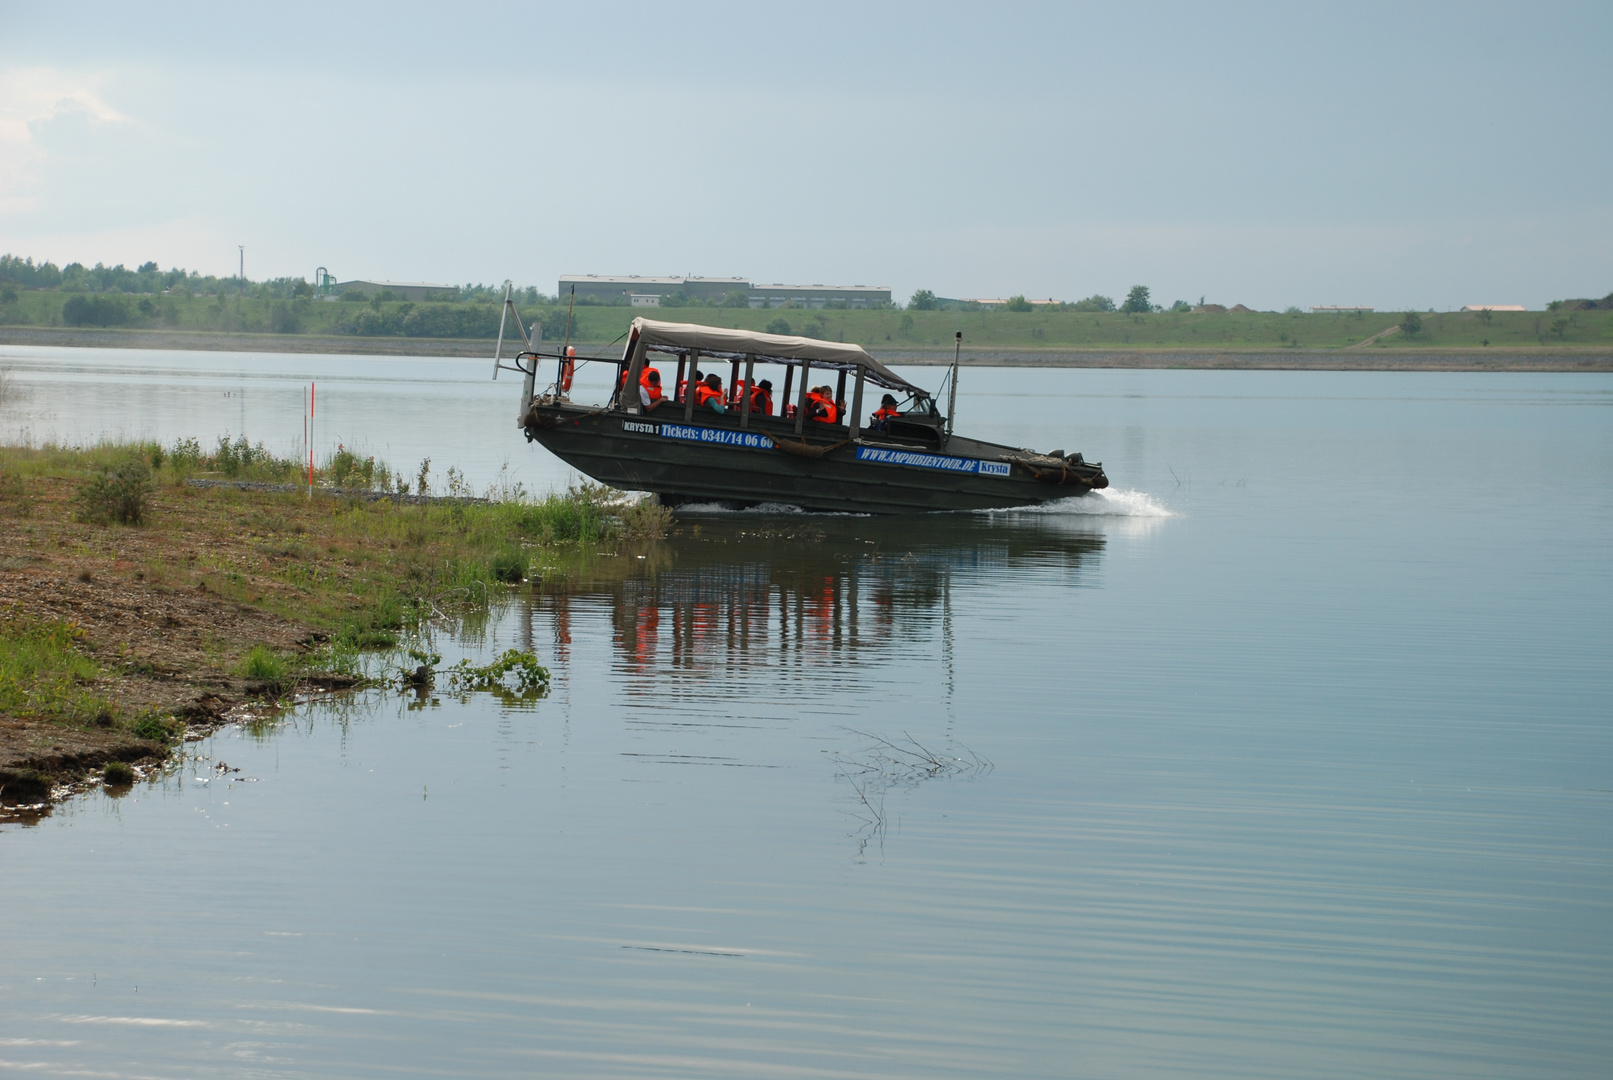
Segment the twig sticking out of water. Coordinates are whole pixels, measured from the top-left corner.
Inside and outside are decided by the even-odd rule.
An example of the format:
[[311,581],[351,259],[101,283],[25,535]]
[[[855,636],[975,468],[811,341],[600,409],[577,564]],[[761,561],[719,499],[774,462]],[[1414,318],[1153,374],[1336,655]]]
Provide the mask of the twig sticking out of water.
[[857,796],[858,808],[850,813],[864,824],[857,831],[860,856],[871,842],[877,842],[882,851],[887,823],[886,796],[892,787],[914,788],[923,781],[945,776],[984,775],[992,770],[993,762],[964,747],[956,747],[961,757],[932,750],[904,731],[902,742],[854,729],[844,728],[869,742],[857,755],[833,754],[839,776],[847,782]]
[[871,745],[856,760],[835,754],[843,768],[849,767],[861,773],[875,773],[886,779],[889,785],[897,783],[910,784],[926,779],[949,775],[969,774],[982,775],[992,770],[993,763],[965,747],[955,747],[963,756],[953,756],[931,750],[904,731],[905,744],[877,735],[849,728],[843,729],[868,740]]

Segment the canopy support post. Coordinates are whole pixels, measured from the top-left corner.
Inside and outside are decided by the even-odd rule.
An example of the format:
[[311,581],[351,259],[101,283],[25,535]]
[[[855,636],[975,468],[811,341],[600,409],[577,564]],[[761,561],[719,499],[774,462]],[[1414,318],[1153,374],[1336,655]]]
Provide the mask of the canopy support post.
[[856,440],[860,433],[860,417],[862,413],[866,368],[858,366],[850,414],[848,418],[849,432],[849,438]]
[[848,373],[843,368],[839,373],[835,396],[835,404],[836,410],[840,414],[837,418],[842,423],[846,422],[844,414],[846,410],[845,401],[845,392]]
[[752,382],[754,374],[755,356],[747,353],[744,375],[744,390],[740,418],[740,426],[741,430],[748,429],[752,406]]
[[802,361],[802,381],[798,392],[797,411],[795,422],[795,433],[799,438],[803,434],[806,412],[805,407],[810,379],[811,361],[807,359]]
[[621,393],[620,407],[625,411],[631,413],[640,413],[640,404],[638,395],[640,375],[642,371],[648,344],[641,336],[637,341],[629,362],[626,381],[620,389]]
[[793,364],[787,364],[783,389],[778,401],[779,405],[779,415],[781,419],[785,417],[790,400],[795,368]]
[[686,424],[692,422],[697,394],[697,386],[696,377],[699,373],[698,364],[700,353],[699,349],[692,349],[690,353],[689,382],[685,389],[684,420]]

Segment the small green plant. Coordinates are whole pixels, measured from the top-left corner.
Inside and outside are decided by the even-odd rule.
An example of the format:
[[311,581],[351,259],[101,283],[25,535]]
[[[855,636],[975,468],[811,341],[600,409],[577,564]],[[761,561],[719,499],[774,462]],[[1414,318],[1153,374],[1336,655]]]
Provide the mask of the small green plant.
[[107,786],[116,787],[125,787],[131,785],[136,778],[132,767],[125,762],[115,760],[107,763],[103,770],[103,780]]
[[792,328],[790,323],[782,317],[776,317],[767,323],[765,328],[767,333],[783,335],[788,335],[792,333]]
[[622,538],[630,540],[656,540],[664,538],[674,519],[672,511],[653,497],[646,497],[625,505],[620,511],[618,516]]
[[517,694],[540,695],[547,692],[550,681],[550,672],[540,664],[532,653],[510,648],[493,662],[485,665],[473,665],[466,658],[446,671],[455,690],[482,690],[500,688],[508,689],[505,682],[506,677],[513,677]]
[[246,678],[262,680],[279,680],[284,678],[289,670],[289,662],[262,644],[253,646],[238,666],[239,673]]
[[149,715],[141,719],[133,726],[132,731],[136,737],[159,743],[167,743],[172,737],[174,733],[171,723],[165,718],[153,715]]
[[154,485],[150,466],[144,456],[131,454],[117,464],[107,467],[80,486],[77,497],[80,508],[79,516],[81,520],[139,525],[148,511]]
[[490,563],[490,570],[495,580],[509,584],[518,584],[524,580],[527,574],[528,564],[526,553],[517,547],[508,547],[496,552]]
[[1409,336],[1416,336],[1423,328],[1422,321],[1418,313],[1414,311],[1407,311],[1398,325],[1403,332]]

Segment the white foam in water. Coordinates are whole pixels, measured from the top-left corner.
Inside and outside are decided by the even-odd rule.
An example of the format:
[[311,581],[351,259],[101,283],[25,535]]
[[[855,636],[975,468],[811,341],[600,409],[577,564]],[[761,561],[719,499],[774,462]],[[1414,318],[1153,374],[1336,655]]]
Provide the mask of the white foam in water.
[[1108,488],[1093,491],[1085,495],[1056,500],[1036,506],[1009,510],[992,510],[985,513],[1048,514],[1136,518],[1162,518],[1175,517],[1175,513],[1155,501],[1149,494],[1140,491]]
[[[1046,514],[1132,518],[1169,518],[1177,515],[1158,503],[1147,493],[1131,490],[1102,489],[1083,496],[1074,496],[1031,507],[983,510],[983,514]],[[783,503],[764,503],[739,510],[714,503],[685,503],[676,508],[681,512],[701,514],[785,515],[810,513],[797,506]],[[869,515],[844,512],[816,512],[811,516],[832,517],[860,517]]]

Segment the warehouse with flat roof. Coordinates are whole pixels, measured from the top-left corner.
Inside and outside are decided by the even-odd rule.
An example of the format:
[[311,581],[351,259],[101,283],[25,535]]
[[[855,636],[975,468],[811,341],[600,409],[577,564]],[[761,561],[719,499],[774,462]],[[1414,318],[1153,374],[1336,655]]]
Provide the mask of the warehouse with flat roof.
[[744,278],[713,278],[689,276],[645,276],[567,275],[559,278],[558,295],[563,299],[569,298],[574,287],[577,299],[604,304],[623,304],[637,307],[656,306],[661,298],[680,294],[689,299],[710,303],[732,302],[735,293],[743,294],[750,308],[783,307],[790,304],[800,308],[850,307],[863,308],[890,304],[890,287],[773,284],[757,285]]

